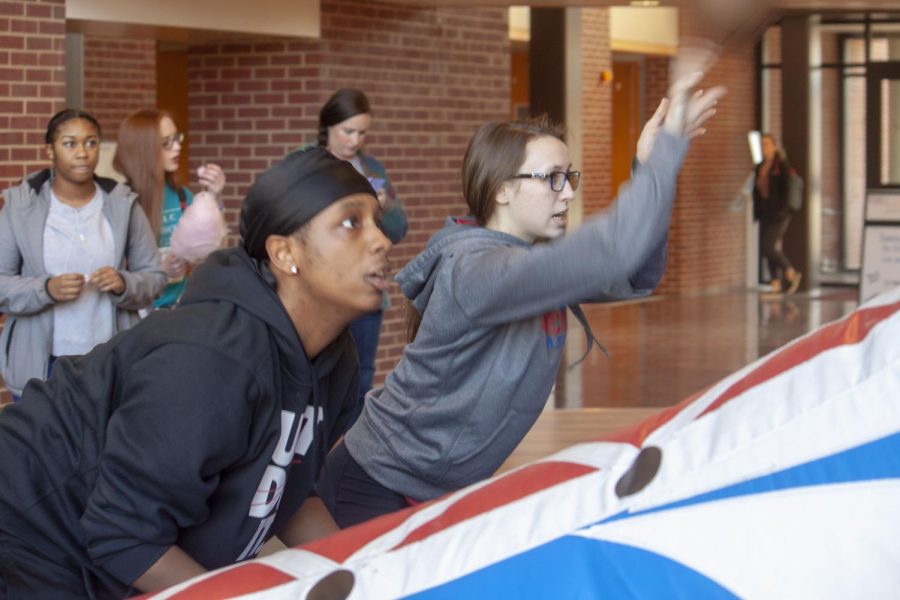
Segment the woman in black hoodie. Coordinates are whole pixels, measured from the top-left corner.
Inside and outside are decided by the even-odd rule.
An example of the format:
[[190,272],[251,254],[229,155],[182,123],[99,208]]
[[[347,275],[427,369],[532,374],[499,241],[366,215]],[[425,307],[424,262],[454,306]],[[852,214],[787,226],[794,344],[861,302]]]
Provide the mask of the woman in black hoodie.
[[240,220],[241,246],[215,253],[194,272],[178,310],[155,312],[137,327],[82,356],[61,358],[48,382],[30,381],[20,402],[0,415],[0,597],[117,597],[164,588],[211,569],[254,557],[267,539],[276,534],[289,546],[303,543],[337,529],[318,498],[310,494],[326,452],[354,419],[358,381],[356,353],[346,327],[358,315],[378,309],[387,283],[387,252],[391,245],[379,229],[380,209],[374,190],[352,166],[317,147],[288,157],[258,178],[245,199]]

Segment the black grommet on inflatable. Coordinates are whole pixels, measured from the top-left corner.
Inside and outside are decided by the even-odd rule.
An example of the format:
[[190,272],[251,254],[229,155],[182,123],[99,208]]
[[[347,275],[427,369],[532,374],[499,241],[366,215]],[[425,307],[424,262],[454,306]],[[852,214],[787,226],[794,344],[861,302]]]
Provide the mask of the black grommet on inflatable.
[[618,497],[623,498],[641,491],[652,481],[659,469],[662,457],[662,452],[660,448],[653,446],[649,446],[642,449],[629,468],[616,483],[615,490]]

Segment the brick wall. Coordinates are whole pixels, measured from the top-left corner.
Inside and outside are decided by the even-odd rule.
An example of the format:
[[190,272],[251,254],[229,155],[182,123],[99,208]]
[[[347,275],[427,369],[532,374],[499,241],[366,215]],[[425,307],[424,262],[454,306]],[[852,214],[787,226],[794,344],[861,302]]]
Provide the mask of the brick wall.
[[119,124],[129,113],[142,108],[152,108],[156,106],[156,44],[155,40],[120,39],[85,35],[84,43],[84,108],[100,121],[104,140],[115,140]]
[[611,191],[612,179],[611,167],[612,161],[612,85],[599,81],[602,71],[612,71],[612,54],[610,49],[609,8],[582,8],[581,13],[580,55],[582,76],[581,108],[582,112],[582,172],[581,197],[583,201],[583,212],[585,217],[601,210],[610,204],[612,197]]
[[669,82],[669,66],[670,58],[663,56],[646,56],[644,60],[644,67],[645,71],[644,78],[644,117],[645,121],[653,115],[659,106],[660,101],[667,93]]
[[[746,132],[755,128],[756,98],[754,47],[750,45],[726,45],[704,81],[704,85],[726,85],[729,93],[720,104],[707,134],[693,143],[679,178],[677,197],[671,228],[669,265],[666,276],[660,288],[661,293],[679,293],[743,287],[745,271],[745,215],[743,211],[732,211],[729,206],[740,190],[753,165],[747,149]],[[687,11],[682,10],[680,27],[683,39],[700,32]]]
[[[727,85],[729,92],[705,137],[694,143],[679,179],[678,197],[670,231],[669,267],[660,288],[660,293],[679,293],[741,287],[744,281],[745,247],[744,213],[729,211],[730,202],[735,198],[752,166],[746,147],[746,132],[755,127],[756,101],[754,49],[749,46],[725,46],[718,61],[705,80],[705,85]],[[611,202],[610,175],[611,89],[591,78],[610,66],[608,11],[604,9],[583,9],[581,58],[585,84],[582,92],[583,130],[584,212],[586,216],[603,209]],[[668,86],[668,57],[647,57],[645,61],[645,115],[649,119]],[[682,36],[699,33],[697,25],[682,11]]]
[[0,3],[0,190],[11,186],[27,173],[46,166],[46,157],[43,149],[45,128],[50,116],[63,107],[65,97],[64,58],[64,0],[7,0]]
[[[44,134],[49,117],[63,107],[65,97],[64,74],[64,0],[8,0],[0,2],[0,190],[12,186],[28,173],[47,166],[44,150]],[[0,404],[10,401],[9,396],[0,381]]]
[[[229,222],[235,226],[244,193],[256,175],[296,147],[315,140],[319,107],[335,89],[346,85],[363,89],[371,100],[374,118],[367,149],[384,163],[406,209],[410,224],[409,236],[391,253],[396,268],[412,259],[448,214],[461,214],[466,210],[460,194],[460,166],[466,145],[473,131],[486,120],[506,118],[509,110],[510,54],[506,9],[453,9],[400,6],[355,0],[323,0],[322,5],[322,38],[317,41],[276,41],[264,43],[221,44],[192,48],[189,55],[189,95],[192,162],[215,160],[227,171],[229,184],[224,194]],[[376,382],[397,362],[405,341],[402,333],[405,308],[395,287],[391,294],[394,307],[386,312],[377,364]]]

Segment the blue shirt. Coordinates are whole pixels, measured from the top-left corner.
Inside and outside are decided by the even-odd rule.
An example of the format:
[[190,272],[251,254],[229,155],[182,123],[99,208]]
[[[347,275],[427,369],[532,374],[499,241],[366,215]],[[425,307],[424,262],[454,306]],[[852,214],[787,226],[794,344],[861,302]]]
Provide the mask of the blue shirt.
[[[179,194],[167,184],[164,190],[163,203],[158,244],[161,250],[167,250],[171,244],[171,237],[183,213]],[[154,302],[155,308],[167,308],[176,304],[184,290],[186,283],[186,276],[179,281],[168,284],[162,294]],[[193,195],[186,187],[182,187],[187,205],[192,203]]]

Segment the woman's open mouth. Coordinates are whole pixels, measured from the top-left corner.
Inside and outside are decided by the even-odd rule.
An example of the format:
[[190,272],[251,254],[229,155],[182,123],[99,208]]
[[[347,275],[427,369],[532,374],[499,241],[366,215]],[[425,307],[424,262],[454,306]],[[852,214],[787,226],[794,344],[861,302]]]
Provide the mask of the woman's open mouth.
[[373,287],[382,292],[387,292],[389,288],[390,284],[388,276],[388,268],[386,267],[375,270],[366,275],[364,279]]

